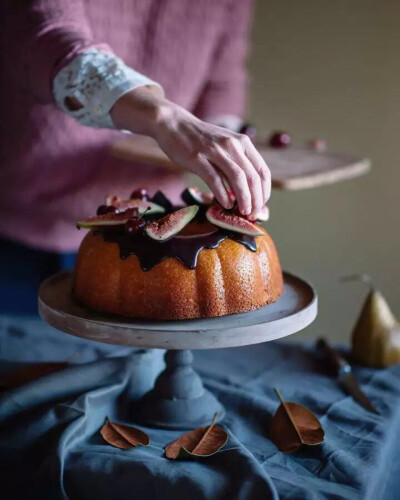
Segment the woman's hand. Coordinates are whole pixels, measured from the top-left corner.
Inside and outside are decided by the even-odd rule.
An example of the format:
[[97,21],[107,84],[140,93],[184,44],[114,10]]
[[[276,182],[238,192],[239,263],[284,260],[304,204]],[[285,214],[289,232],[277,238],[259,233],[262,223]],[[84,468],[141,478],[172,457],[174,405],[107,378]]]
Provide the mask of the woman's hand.
[[235,195],[240,213],[255,218],[260,209],[269,200],[271,187],[270,172],[264,161],[248,137],[202,121],[179,106],[165,99],[152,89],[142,88],[130,92],[119,99],[111,111],[111,115],[117,127],[152,136],[167,155],[176,163],[200,176],[213,192],[219,203],[226,208],[232,208],[233,204],[224,180]]

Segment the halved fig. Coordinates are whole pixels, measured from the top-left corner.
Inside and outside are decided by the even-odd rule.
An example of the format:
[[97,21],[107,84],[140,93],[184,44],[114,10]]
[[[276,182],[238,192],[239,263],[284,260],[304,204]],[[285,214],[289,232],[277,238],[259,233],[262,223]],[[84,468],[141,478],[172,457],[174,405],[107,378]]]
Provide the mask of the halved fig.
[[181,197],[184,202],[188,205],[196,204],[205,205],[211,205],[214,199],[213,193],[209,192],[205,193],[196,187],[189,187],[182,192]]
[[77,228],[96,228],[118,226],[122,226],[130,219],[137,216],[137,211],[135,208],[131,208],[119,213],[107,213],[102,215],[94,216],[82,221],[77,221]]
[[214,204],[206,211],[206,219],[213,224],[218,227],[232,231],[252,236],[258,236],[264,234],[259,227],[246,219],[229,211],[224,210],[220,205]]
[[145,230],[146,234],[151,238],[158,241],[165,241],[181,231],[196,215],[199,209],[195,204],[191,206],[185,207],[169,214],[161,219],[148,225]]
[[140,215],[144,214],[146,212],[147,214],[164,213],[165,209],[161,206],[153,202],[145,200],[137,199],[122,200],[117,196],[108,196],[106,199],[106,206],[113,206],[119,211],[123,211],[132,208],[137,208]]
[[269,209],[267,205],[264,205],[260,211],[257,215],[257,220],[264,222],[268,221],[269,219],[270,214]]
[[153,197],[152,196],[151,201],[160,206],[164,208],[167,212],[171,212],[173,209],[173,205],[170,200],[166,197],[162,191],[157,191]]

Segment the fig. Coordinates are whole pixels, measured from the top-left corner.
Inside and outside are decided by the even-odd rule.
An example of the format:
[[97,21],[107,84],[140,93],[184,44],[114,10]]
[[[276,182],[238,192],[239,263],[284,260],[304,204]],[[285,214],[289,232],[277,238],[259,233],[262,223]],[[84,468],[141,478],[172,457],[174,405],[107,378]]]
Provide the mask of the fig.
[[137,208],[140,215],[144,214],[146,212],[147,214],[164,213],[165,209],[161,206],[153,202],[149,201],[145,201],[140,199],[136,199],[122,200],[117,196],[108,196],[106,199],[106,205],[115,207],[119,211],[123,211],[132,208]]
[[173,205],[170,200],[166,197],[162,191],[157,191],[153,197],[152,196],[151,201],[160,206],[164,208],[167,212],[171,212],[173,209]]
[[170,238],[182,230],[196,215],[199,209],[198,205],[193,205],[191,206],[185,207],[169,214],[161,219],[148,225],[145,230],[146,234],[151,238],[158,241],[163,241]]
[[134,207],[123,212],[118,213],[112,212],[101,215],[94,216],[82,221],[77,221],[77,228],[96,228],[116,226],[122,226],[130,219],[137,216],[137,211]]
[[214,199],[214,195],[210,192],[205,193],[196,187],[189,187],[182,192],[181,197],[184,202],[188,205],[196,204],[205,205],[211,205]]
[[207,209],[206,216],[208,221],[218,227],[232,231],[252,236],[258,236],[264,234],[262,230],[254,224],[246,219],[238,215],[236,215],[231,211],[224,210],[220,205],[214,204]]
[[114,213],[119,211],[112,205],[106,206],[108,205],[100,205],[97,210],[96,215],[103,215],[107,213]]

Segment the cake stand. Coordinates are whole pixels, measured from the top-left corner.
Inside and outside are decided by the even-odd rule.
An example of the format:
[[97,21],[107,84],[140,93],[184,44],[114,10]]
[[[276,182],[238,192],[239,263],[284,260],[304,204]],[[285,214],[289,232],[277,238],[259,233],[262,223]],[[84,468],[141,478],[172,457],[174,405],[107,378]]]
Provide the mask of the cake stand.
[[287,336],[303,329],[313,321],[317,314],[317,297],[312,285],[290,273],[284,272],[284,293],[278,301],[253,312],[213,318],[173,321],[158,321],[132,320],[118,316],[101,314],[84,307],[75,301],[72,294],[72,271],[63,271],[47,279],[41,286],[39,292],[39,313],[46,322],[64,332],[87,339],[101,342],[143,348],[155,348],[166,349],[165,360],[166,368],[157,378],[154,388],[135,403],[134,420],[148,426],[172,429],[185,429],[198,427],[210,423],[215,413],[222,419],[225,413],[224,408],[212,393],[204,388],[201,378],[192,368],[192,349],[209,349],[233,347],[266,342]]

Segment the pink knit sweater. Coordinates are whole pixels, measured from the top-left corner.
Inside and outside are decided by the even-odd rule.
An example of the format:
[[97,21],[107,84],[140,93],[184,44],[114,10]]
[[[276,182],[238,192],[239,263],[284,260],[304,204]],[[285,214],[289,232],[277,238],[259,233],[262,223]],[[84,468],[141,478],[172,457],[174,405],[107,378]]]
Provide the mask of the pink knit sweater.
[[107,152],[110,141],[121,135],[117,131],[84,127],[55,107],[52,91],[52,80],[59,70],[80,52],[94,46],[111,50],[133,68],[158,82],[164,87],[167,97],[202,117],[226,113],[239,115],[243,114],[245,77],[244,63],[251,0],[28,0],[24,1],[4,0],[0,9],[1,96],[0,235],[42,249],[58,251],[76,251],[83,234],[75,229],[75,220],[92,214],[108,193],[127,195],[136,186],[146,186],[151,191],[161,188],[174,197],[183,187],[183,181],[152,166],[128,163],[112,159]]

